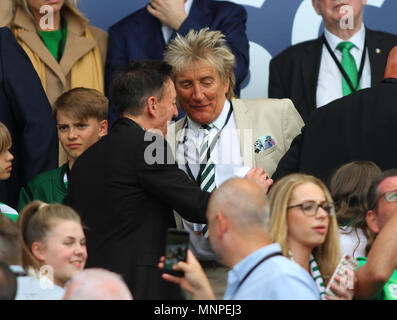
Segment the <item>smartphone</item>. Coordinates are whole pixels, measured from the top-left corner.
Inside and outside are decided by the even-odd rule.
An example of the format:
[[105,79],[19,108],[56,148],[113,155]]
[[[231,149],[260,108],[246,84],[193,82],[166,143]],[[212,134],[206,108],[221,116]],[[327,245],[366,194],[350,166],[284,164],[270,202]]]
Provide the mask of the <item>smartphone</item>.
[[186,261],[187,257],[187,252],[189,245],[189,233],[186,231],[173,228],[169,228],[167,232],[165,255],[164,272],[168,273],[173,275],[182,277],[185,274],[181,271],[176,271],[171,268],[180,261]]
[[336,296],[336,294],[332,291],[331,286],[331,282],[336,284],[335,278],[338,274],[342,279],[338,285],[344,289],[354,289],[354,272],[357,268],[358,264],[357,260],[346,254],[341,258],[341,259],[332,276],[327,286],[325,291],[327,295],[332,296]]

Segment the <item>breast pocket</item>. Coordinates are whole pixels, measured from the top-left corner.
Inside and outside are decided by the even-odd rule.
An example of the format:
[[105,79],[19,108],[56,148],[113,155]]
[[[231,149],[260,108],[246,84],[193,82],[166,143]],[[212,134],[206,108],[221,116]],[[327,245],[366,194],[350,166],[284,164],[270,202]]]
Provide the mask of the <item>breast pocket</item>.
[[263,168],[268,174],[272,175],[274,172],[277,166],[278,160],[279,160],[275,153],[278,149],[278,145],[274,145],[274,146],[264,151],[257,154],[255,154],[255,166]]

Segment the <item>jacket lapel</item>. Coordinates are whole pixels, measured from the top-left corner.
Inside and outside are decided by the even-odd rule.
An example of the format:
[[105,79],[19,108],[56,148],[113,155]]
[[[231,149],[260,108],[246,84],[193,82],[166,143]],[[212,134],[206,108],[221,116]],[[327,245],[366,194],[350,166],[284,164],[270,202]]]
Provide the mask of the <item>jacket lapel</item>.
[[377,84],[384,78],[385,61],[387,61],[387,57],[388,53],[385,49],[382,42],[382,38],[376,37],[376,34],[370,29],[366,28],[366,38],[370,64],[371,72],[371,87]]
[[205,26],[209,26],[211,25],[210,20],[211,15],[210,14],[210,4],[211,0],[194,0],[191,9],[189,13],[189,17],[190,17],[192,21],[200,21],[200,25]]
[[316,92],[322,53],[323,39],[324,36],[322,36],[316,40],[309,46],[305,49],[306,53],[302,60],[302,74],[304,91],[306,96],[306,101],[308,101],[308,106],[304,106],[307,108],[311,107],[310,112],[315,109],[316,103]]
[[22,9],[18,8],[15,15],[15,26],[20,27],[25,30],[20,32],[18,36],[48,67],[57,75],[62,82],[65,87],[66,85],[66,80],[61,68],[58,63],[44,44],[40,38],[32,21],[30,17],[22,11]]
[[254,158],[253,138],[252,123],[253,121],[248,113],[248,109],[243,100],[237,99],[232,99],[231,104],[232,102],[234,117],[235,117],[236,125],[239,131],[240,141],[241,154],[243,158],[243,162],[244,166],[250,167],[254,167]]
[[76,14],[79,14],[65,9],[64,15],[66,20],[68,21],[67,40],[64,53],[60,62],[60,65],[66,75],[68,74],[75,63],[93,49],[94,49],[96,45],[96,40],[85,38],[85,31],[88,24],[88,20],[82,17],[80,19],[76,19]]

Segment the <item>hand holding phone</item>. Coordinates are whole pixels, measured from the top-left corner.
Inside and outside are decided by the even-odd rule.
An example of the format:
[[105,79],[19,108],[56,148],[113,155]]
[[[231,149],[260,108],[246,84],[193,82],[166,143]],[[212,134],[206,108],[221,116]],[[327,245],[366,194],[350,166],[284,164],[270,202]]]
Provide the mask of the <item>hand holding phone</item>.
[[[334,297],[338,296],[333,292],[331,288],[331,284],[334,284],[338,286],[342,289],[346,289],[353,290],[354,288],[354,273],[357,268],[358,264],[357,260],[353,258],[346,254],[341,258],[341,259],[330,280],[327,286],[325,291],[327,295]],[[341,279],[339,282],[335,279],[338,275]]]
[[173,266],[180,261],[185,261],[186,263],[187,257],[187,252],[189,245],[189,235],[188,231],[171,228],[167,230],[166,248],[164,266],[164,272],[177,276],[182,276],[184,275],[182,271],[177,271],[173,270]]

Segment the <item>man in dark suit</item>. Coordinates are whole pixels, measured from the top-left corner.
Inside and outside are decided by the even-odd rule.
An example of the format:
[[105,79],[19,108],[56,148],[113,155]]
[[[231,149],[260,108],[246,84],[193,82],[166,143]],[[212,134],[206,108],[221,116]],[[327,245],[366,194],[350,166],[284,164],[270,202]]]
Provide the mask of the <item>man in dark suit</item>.
[[[70,176],[69,194],[64,203],[71,205],[81,216],[86,229],[87,247],[89,254],[87,266],[105,268],[122,275],[136,299],[177,299],[181,296],[178,288],[163,281],[157,267],[158,258],[164,254],[167,228],[175,227],[173,208],[192,221],[205,222],[205,212],[209,193],[203,193],[196,184],[192,183],[184,172],[178,169],[166,142],[162,136],[166,134],[168,121],[177,114],[175,88],[170,76],[171,68],[167,63],[156,61],[129,63],[117,73],[110,88],[110,94],[120,115],[109,134],[82,154],[75,163]],[[151,129],[158,129],[161,134],[152,133]]]
[[[270,64],[269,87],[269,98],[290,98],[293,102],[306,124],[311,113],[317,108],[354,91],[372,86],[382,81],[388,53],[397,43],[397,36],[379,31],[373,31],[365,27],[363,23],[363,8],[367,0],[347,0],[342,3],[349,5],[344,7],[339,1],[328,0],[312,0],[315,10],[323,18],[325,30],[323,35],[315,40],[304,42],[288,48],[273,59]],[[346,74],[352,82],[352,88],[346,92],[343,88],[345,79],[340,67],[345,68],[344,55],[355,63],[355,72]],[[343,54],[343,42],[348,42],[352,44]]]
[[58,163],[58,148],[56,124],[51,112],[51,108],[39,79],[28,57],[19,45],[8,28],[0,28],[0,121],[6,125],[10,132],[13,142],[10,150],[14,157],[13,169],[10,179],[0,182],[0,202],[4,202],[12,207],[16,207],[21,186],[36,175],[41,172],[56,168]]
[[[236,58],[236,67],[235,71],[236,81],[235,94],[239,95],[240,85],[248,73],[249,61],[249,45],[246,33],[246,12],[243,6],[225,1],[199,0],[151,0],[147,6],[133,13],[109,28],[109,40],[106,67],[106,82],[108,87],[116,69],[126,64],[132,60],[148,59],[153,60],[163,60],[163,55],[167,44],[174,36],[173,30],[184,37],[191,29],[198,30],[208,26],[212,30],[219,30],[225,35],[227,42]],[[109,119],[112,123],[117,117],[111,104],[109,111]]]
[[286,175],[295,172],[304,172],[321,178],[324,182],[328,183],[330,177],[338,167],[348,162],[358,160],[366,160],[373,161],[383,170],[397,167],[397,133],[396,129],[397,113],[397,45],[390,53],[386,69],[385,79],[374,87],[362,90],[337,100],[315,111],[304,129],[302,134],[296,137],[292,143],[290,149],[279,162],[277,169],[272,178],[277,180]]

